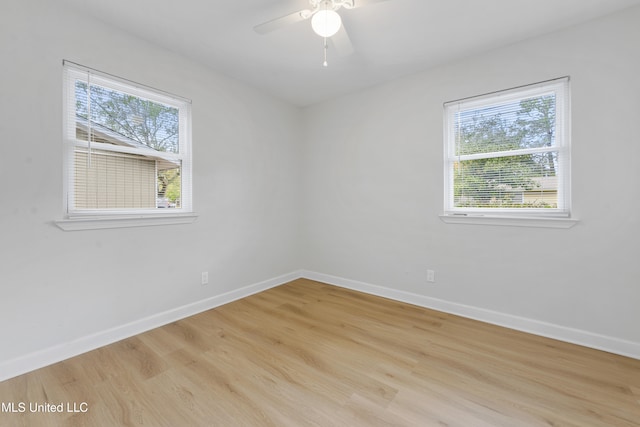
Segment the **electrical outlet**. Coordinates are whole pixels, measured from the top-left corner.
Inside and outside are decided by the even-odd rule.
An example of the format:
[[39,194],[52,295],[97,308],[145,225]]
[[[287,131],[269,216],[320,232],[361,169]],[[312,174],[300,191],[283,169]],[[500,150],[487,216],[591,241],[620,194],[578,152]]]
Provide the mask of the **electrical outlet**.
[[208,272],[202,272],[201,277],[201,284],[203,285],[207,285],[209,283]]
[[434,270],[427,270],[427,282],[434,283],[435,281],[435,274]]

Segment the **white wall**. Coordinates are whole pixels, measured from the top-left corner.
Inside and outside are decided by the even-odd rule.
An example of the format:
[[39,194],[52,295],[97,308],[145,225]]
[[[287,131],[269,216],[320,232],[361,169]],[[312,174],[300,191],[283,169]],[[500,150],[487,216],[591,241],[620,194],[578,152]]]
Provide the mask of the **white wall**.
[[[57,1],[4,0],[0,11],[0,128],[2,155],[0,170],[0,321],[3,333],[0,349],[0,372],[5,362],[87,337],[202,300],[285,275],[298,269],[298,184],[299,110],[166,51],[89,19],[68,14]],[[190,98],[193,103],[194,205],[200,218],[192,225],[67,232],[60,230],[52,222],[63,217],[62,172],[62,59],[72,61]],[[202,287],[200,283],[202,271],[209,271],[210,286]]]
[[[568,331],[579,330],[594,338],[605,336],[640,350],[640,274],[638,270],[640,229],[640,139],[637,125],[640,117],[640,57],[638,53],[640,7],[600,20],[473,57],[306,109],[306,142],[303,165],[305,175],[305,270],[332,276],[337,283],[374,285],[417,297],[427,297],[462,307],[522,318]],[[573,214],[581,222],[570,230],[445,224],[438,217],[443,207],[443,102],[568,75],[571,79],[573,134]],[[426,284],[426,269],[436,270],[436,284]]]
[[[256,283],[273,283],[299,268],[374,285],[411,295],[532,319],[640,345],[640,278],[638,267],[640,148],[636,126],[640,112],[640,63],[635,42],[640,39],[640,8],[563,32],[501,49],[300,111],[173,54],[84,17],[73,16],[52,1],[7,0],[0,14],[0,133],[2,140],[0,223],[0,320],[4,328],[0,353],[0,378],[9,375],[2,367],[32,368],[40,351],[57,348],[167,312],[241,290]],[[62,218],[62,59],[67,59],[193,99],[194,181],[195,207],[200,216],[193,225],[70,232],[60,231],[51,221]],[[437,219],[442,207],[442,102],[565,75],[571,75],[573,96],[573,173],[574,213],[581,223],[569,230],[447,225]],[[426,268],[436,270],[436,284],[426,285]],[[209,271],[211,286],[200,286],[200,271]]]

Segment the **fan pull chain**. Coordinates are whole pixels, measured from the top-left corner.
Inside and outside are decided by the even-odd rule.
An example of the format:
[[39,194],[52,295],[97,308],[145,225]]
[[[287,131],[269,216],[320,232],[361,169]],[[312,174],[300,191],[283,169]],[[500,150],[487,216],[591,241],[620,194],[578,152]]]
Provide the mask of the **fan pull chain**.
[[323,66],[326,67],[328,66],[327,57],[327,47],[328,49],[327,39],[328,38],[324,37],[323,50],[324,48],[324,59]]

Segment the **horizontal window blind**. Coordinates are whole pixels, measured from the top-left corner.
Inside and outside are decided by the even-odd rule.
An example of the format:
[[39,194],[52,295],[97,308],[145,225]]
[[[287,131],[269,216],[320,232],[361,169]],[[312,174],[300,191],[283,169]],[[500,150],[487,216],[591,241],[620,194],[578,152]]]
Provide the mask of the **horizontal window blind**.
[[567,77],[555,80],[462,100],[445,103],[445,214],[479,214],[568,216],[570,212],[569,90]]
[[66,150],[65,173],[65,197],[68,215],[160,214],[192,211],[191,172],[191,101],[164,92],[65,61],[64,66],[64,133]]

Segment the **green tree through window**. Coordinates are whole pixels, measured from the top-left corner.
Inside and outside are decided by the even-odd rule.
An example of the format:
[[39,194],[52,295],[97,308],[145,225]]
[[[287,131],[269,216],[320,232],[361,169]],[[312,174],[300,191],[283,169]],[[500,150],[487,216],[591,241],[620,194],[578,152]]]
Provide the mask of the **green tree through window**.
[[[89,113],[92,126],[97,125],[122,136],[132,143],[160,152],[179,153],[179,112],[177,108],[165,105],[112,89],[92,84],[89,92],[89,85],[82,81],[77,81],[75,86],[76,98],[76,116],[88,120]],[[157,196],[159,200],[167,199],[171,202],[171,206],[179,206],[181,190],[180,182],[181,172],[179,165],[172,165],[167,162],[161,162],[157,172]],[[88,97],[92,98],[89,109]]]
[[[546,146],[552,147],[555,124],[555,96],[550,95],[532,99],[523,100],[518,103],[468,112],[458,115],[456,126],[458,130],[456,150],[456,156],[484,153],[514,152],[521,149]],[[454,184],[454,193],[457,206],[503,207],[517,207],[530,205],[534,207],[557,207],[549,205],[526,203],[521,196],[522,192],[532,190],[541,185],[535,179],[544,176],[555,176],[555,157],[553,152],[541,154],[513,155],[461,161],[455,165]]]

